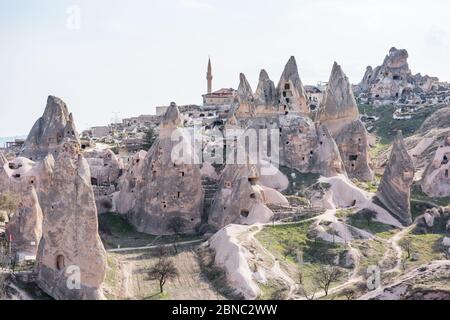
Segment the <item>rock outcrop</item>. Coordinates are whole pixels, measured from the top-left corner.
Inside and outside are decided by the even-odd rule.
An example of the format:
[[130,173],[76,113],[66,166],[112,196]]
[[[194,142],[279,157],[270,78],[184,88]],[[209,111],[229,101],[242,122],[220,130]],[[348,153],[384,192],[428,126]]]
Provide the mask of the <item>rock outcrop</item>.
[[319,109],[316,119],[320,124],[325,124],[332,135],[335,137],[347,126],[358,119],[359,115],[358,107],[352,91],[351,85],[347,77],[344,73],[340,65],[335,62],[333,66],[331,74],[322,104]]
[[126,215],[134,208],[136,197],[137,196],[136,189],[138,182],[142,179],[145,162],[145,159],[147,155],[147,151],[140,151],[134,155],[129,166],[127,170],[119,179],[118,189],[120,190],[114,198],[115,207],[117,212],[121,214]]
[[433,197],[450,197],[450,134],[444,143],[437,149],[433,159],[427,168],[423,176],[421,183],[422,189],[428,196]]
[[374,174],[370,166],[370,157],[369,150],[370,150],[367,131],[363,123],[359,120],[355,120],[342,129],[342,131],[337,135],[336,140],[340,153],[343,162],[347,173],[350,178],[355,178],[364,181],[372,181],[374,178]]
[[61,99],[53,96],[49,96],[47,102],[46,108],[42,117],[38,119],[32,128],[27,138],[21,151],[21,155],[32,160],[41,160],[51,153],[56,156],[62,142],[66,139],[70,139],[79,143],[78,133],[75,127],[72,114],[70,114],[66,105]]
[[17,158],[9,162],[0,154],[0,162],[4,162],[0,167],[0,194],[8,193],[16,197],[19,205],[18,210],[10,215],[7,230],[8,236],[11,236],[12,241],[11,245],[13,251],[18,259],[21,260],[26,257],[35,257],[42,234],[42,219],[43,221],[42,211],[38,199],[38,195],[36,189],[38,185],[39,167],[34,162],[24,158]]
[[370,161],[368,137],[367,131],[363,123],[359,119],[359,111],[348,79],[339,65],[335,61],[324,98],[324,100],[319,109],[316,119],[317,124],[326,126],[335,140],[340,152],[341,158],[344,163],[347,173],[349,177],[367,181],[373,180],[374,174],[370,167]]
[[[139,231],[156,235],[173,234],[175,230],[171,230],[172,221],[177,219],[181,227],[179,231],[186,233],[193,232],[201,222],[203,207],[204,192],[202,185],[200,166],[196,164],[190,136],[181,128],[182,122],[178,108],[173,102],[161,121],[159,136],[148,152],[144,161],[141,180],[139,178],[135,189],[136,198],[134,207],[128,214],[128,219]],[[181,150],[183,155],[179,156]]]
[[258,113],[268,112],[269,113],[273,112],[277,103],[277,92],[273,81],[269,77],[265,70],[261,70],[259,77],[258,85],[256,91],[254,95],[256,103],[258,106]]
[[443,102],[448,99],[448,91],[450,87],[448,83],[439,82],[439,78],[419,74],[413,75],[410,69],[407,61],[409,56],[406,50],[393,47],[385,58],[383,64],[374,69],[368,67],[361,83],[355,87],[355,91],[360,99],[364,102],[374,103],[376,101],[385,101],[389,103],[395,102],[404,103],[424,103],[428,101],[435,103]]
[[297,64],[295,59],[296,58],[292,56],[288,61],[283,72],[280,80],[277,86],[277,90],[278,102],[282,108],[286,113],[297,113],[305,115],[308,115],[310,111],[308,105],[308,101],[304,87],[299,75],[298,70]]
[[236,117],[252,117],[256,115],[255,98],[254,98],[252,89],[244,74],[240,73],[240,81],[239,86],[237,92],[237,97],[239,104],[239,106],[236,111]]
[[124,169],[123,164],[113,152],[109,149],[100,152],[96,151],[84,155],[89,164],[91,173],[91,178],[94,185],[114,185],[118,183],[118,180],[122,173]]
[[217,230],[229,224],[244,224],[265,223],[269,222],[274,213],[266,206],[270,204],[283,205],[289,204],[285,197],[275,190],[261,185],[259,178],[260,177],[256,165],[245,164],[229,164],[225,168],[221,175],[218,191],[216,192],[210,210],[208,224]]
[[37,285],[55,299],[73,300],[88,299],[103,299],[101,285],[105,278],[106,266],[106,253],[98,233],[98,227],[97,212],[88,163],[80,153],[79,145],[74,141],[66,140],[58,151],[56,160],[51,153],[43,160],[49,179],[40,197],[40,201],[44,214],[43,231],[36,262]]
[[405,225],[408,225],[412,223],[412,219],[410,203],[410,188],[414,178],[414,166],[412,160],[405,147],[403,140],[402,133],[399,131],[397,136],[394,142],[392,151],[386,168],[380,183],[375,201],[380,204],[396,218]]

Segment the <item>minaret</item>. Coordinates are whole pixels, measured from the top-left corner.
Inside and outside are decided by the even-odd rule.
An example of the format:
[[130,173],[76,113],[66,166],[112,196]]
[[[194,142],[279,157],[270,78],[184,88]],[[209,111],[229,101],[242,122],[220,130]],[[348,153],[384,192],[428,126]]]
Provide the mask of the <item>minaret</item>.
[[207,72],[207,94],[211,94],[212,90],[212,78],[213,80],[212,71],[211,61],[209,57]]

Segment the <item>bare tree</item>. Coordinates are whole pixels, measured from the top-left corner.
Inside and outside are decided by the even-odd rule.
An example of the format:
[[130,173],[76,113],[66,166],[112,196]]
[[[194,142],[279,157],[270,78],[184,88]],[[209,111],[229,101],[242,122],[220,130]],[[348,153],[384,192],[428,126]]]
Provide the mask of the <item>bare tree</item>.
[[150,269],[148,273],[150,280],[155,280],[159,281],[160,293],[164,293],[164,286],[168,280],[172,279],[178,276],[178,271],[175,266],[173,262],[166,257],[162,257],[155,266]]
[[407,255],[407,259],[409,259],[411,258],[412,250],[412,243],[411,239],[407,238],[401,241],[400,245],[403,250],[406,251]]
[[340,269],[338,267],[329,265],[321,265],[317,269],[313,277],[313,280],[317,287],[325,291],[325,296],[328,296],[330,285],[338,280],[342,273]]

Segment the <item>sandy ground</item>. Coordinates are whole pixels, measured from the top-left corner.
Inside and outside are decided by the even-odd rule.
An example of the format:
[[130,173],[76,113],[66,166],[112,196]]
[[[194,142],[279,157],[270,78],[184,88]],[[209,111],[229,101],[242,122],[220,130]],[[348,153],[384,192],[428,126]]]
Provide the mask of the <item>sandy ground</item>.
[[[134,253],[114,253],[113,255],[118,263],[118,267],[117,274],[118,282],[116,290],[117,299],[151,299],[160,292],[157,281],[149,280],[146,272],[158,261],[158,257],[154,253],[148,252],[136,252]],[[190,249],[185,249],[170,258],[175,264],[179,274],[176,278],[167,282],[165,290],[168,294],[168,299],[173,300],[221,300],[225,298],[218,293],[206,278],[202,275],[197,257],[194,251]]]

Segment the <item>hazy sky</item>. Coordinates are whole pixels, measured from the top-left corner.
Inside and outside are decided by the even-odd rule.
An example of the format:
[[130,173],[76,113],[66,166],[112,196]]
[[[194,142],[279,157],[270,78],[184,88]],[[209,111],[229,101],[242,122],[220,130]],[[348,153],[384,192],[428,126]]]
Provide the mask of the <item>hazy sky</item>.
[[[296,56],[302,81],[308,85],[327,80],[334,60],[338,61],[354,84],[360,81],[367,65],[380,65],[391,46],[409,49],[412,72],[426,73],[450,81],[450,1],[444,0],[309,0],[163,0],[0,0],[0,136],[27,134],[35,121],[43,112],[47,96],[51,94],[61,97],[68,105],[80,130],[90,126],[108,124],[118,114],[119,118],[136,115],[153,113],[155,105],[166,105],[172,101],[182,104],[201,103],[201,95],[206,89],[205,75],[208,55],[212,57],[214,78],[213,89],[238,86],[239,72],[244,72],[255,90],[260,69],[265,68],[274,82],[278,81],[285,63],[292,54]],[[74,4],[80,7],[80,28],[77,29],[76,8]]]

